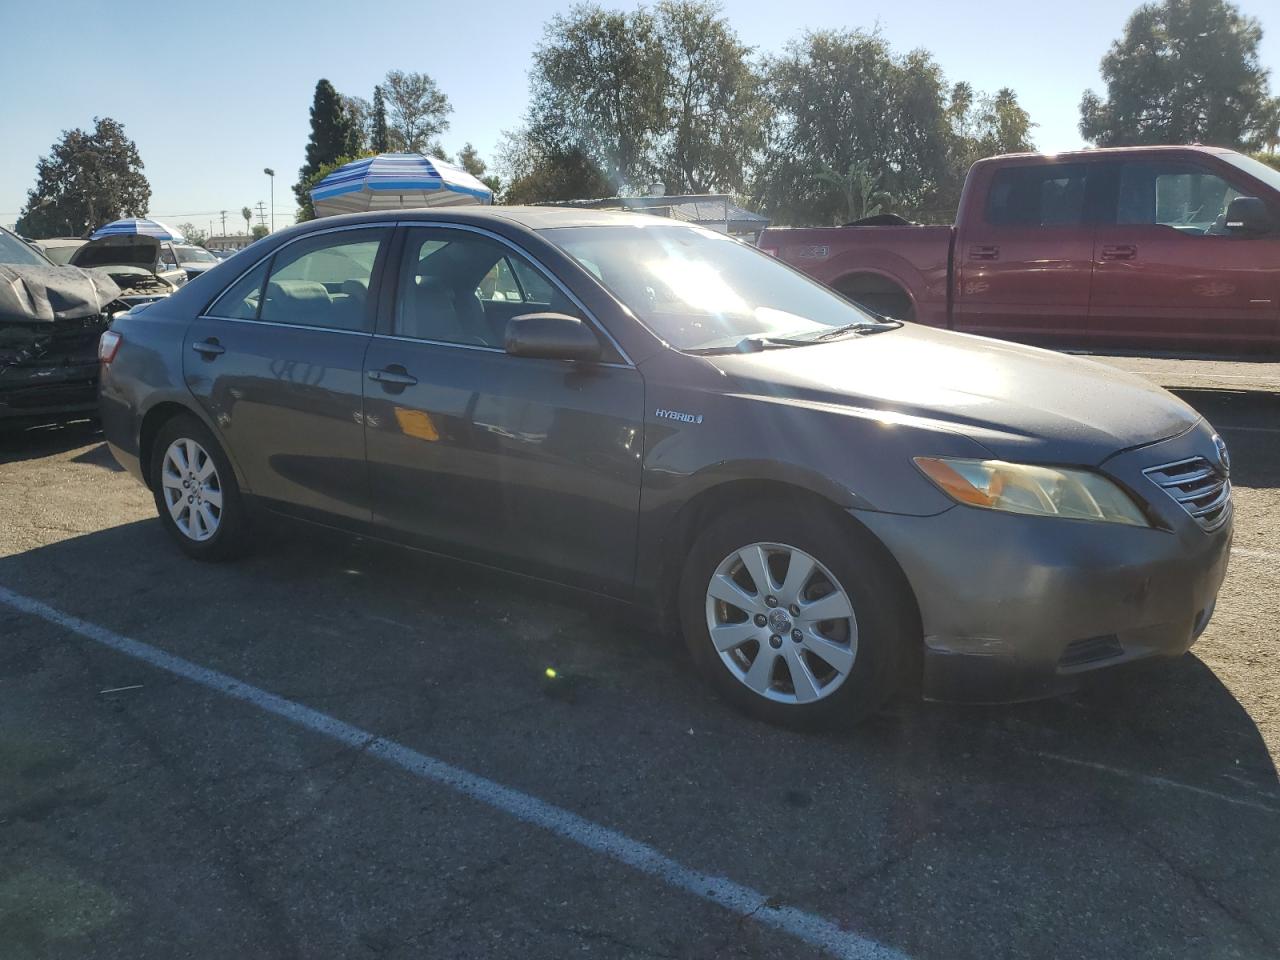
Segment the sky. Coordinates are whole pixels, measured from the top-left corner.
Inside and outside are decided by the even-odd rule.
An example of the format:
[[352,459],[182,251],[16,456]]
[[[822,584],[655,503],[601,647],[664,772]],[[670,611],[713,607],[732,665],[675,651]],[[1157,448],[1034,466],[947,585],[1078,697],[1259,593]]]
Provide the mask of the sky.
[[[0,153],[0,223],[11,227],[35,181],[35,165],[65,129],[91,127],[95,116],[113,116],[137,143],[152,188],[151,215],[172,224],[187,222],[221,233],[220,211],[226,209],[228,230],[243,225],[239,210],[272,199],[264,167],[276,169],[274,200],[277,227],[292,222],[292,191],[309,132],[308,112],[317,79],[327,77],[341,93],[368,97],[389,68],[432,75],[455,107],[442,144],[452,153],[470,140],[489,161],[504,131],[519,127],[526,104],[531,55],[549,18],[570,8],[568,0],[457,3],[388,0],[360,3],[222,0],[201,4],[0,0],[0,108],[4,145]],[[950,81],[967,80],[979,91],[1012,86],[1037,125],[1032,134],[1038,150],[1057,151],[1083,146],[1076,128],[1080,95],[1089,87],[1102,90],[1097,64],[1137,3],[1123,0],[1073,0],[1069,4],[992,0],[976,7],[950,0],[787,0],[726,0],[723,9],[744,44],[773,53],[807,29],[878,27],[898,52],[918,47],[930,50]],[[1241,9],[1263,21],[1262,62],[1273,71],[1273,90],[1280,88],[1280,11],[1271,0],[1237,0]],[[605,7],[633,7],[634,3],[602,1]]]

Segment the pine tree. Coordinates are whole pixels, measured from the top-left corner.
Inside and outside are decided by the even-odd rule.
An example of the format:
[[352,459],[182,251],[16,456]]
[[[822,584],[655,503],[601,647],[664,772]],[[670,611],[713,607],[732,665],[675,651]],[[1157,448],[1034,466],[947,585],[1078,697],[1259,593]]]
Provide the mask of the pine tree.
[[381,85],[376,85],[373,96],[372,123],[370,139],[370,146],[373,151],[380,154],[388,152],[390,148],[385,99]]
[[357,153],[359,149],[359,136],[349,112],[345,109],[338,93],[328,79],[321,79],[317,83],[310,113],[311,133],[305,155],[306,161],[299,171],[299,179],[293,188],[300,206],[309,206],[310,180],[321,167]]

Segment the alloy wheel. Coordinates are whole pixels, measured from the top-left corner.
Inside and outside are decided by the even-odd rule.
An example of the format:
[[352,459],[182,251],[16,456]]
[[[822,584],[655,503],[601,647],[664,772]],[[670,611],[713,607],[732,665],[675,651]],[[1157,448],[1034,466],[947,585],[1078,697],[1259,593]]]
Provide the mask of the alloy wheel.
[[796,547],[778,543],[753,543],[730,554],[716,567],[706,590],[706,619],[711,641],[725,666],[737,680],[762,697],[785,704],[807,704],[834,694],[849,676],[857,656],[858,638],[857,622],[849,595],[830,571],[814,557]]
[[169,445],[163,458],[161,473],[161,487],[165,503],[176,527],[186,537],[197,542],[207,541],[215,535],[221,522],[223,505],[223,490],[214,460],[198,442],[189,438],[178,438]]

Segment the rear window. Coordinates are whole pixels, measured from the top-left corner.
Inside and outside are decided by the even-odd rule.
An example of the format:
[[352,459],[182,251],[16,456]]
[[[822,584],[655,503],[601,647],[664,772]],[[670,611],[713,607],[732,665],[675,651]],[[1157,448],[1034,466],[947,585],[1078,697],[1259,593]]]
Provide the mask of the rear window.
[[994,225],[1027,226],[1071,226],[1084,223],[1086,172],[1084,164],[1040,165],[1030,167],[1008,167],[997,170],[992,179],[987,201],[986,221]]

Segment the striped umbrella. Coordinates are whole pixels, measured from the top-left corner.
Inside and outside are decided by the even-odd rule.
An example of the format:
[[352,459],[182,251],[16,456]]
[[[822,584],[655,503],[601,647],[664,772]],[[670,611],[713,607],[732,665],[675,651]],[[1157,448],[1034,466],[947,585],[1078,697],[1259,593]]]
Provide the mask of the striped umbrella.
[[318,183],[310,192],[317,216],[328,216],[346,213],[452,205],[492,204],[492,191],[476,178],[460,167],[435,158],[416,154],[382,154],[352,162],[336,170]]
[[142,218],[126,218],[111,222],[100,228],[91,235],[90,239],[94,240],[113,235],[141,235],[177,242],[185,242],[185,237],[177,230],[158,221]]

